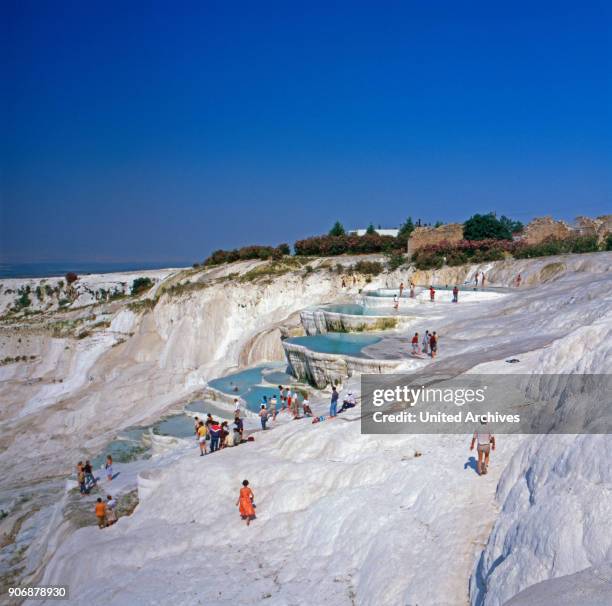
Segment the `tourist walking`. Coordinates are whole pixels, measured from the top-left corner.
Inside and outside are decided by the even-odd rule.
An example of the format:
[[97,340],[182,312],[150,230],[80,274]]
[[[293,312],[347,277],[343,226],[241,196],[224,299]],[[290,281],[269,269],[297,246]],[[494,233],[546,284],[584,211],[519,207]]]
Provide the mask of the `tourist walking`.
[[273,421],[275,421],[278,413],[278,401],[276,396],[275,394],[271,396],[270,403]]
[[404,284],[405,283],[401,282],[399,288],[399,298],[401,299],[404,288]]
[[337,416],[337,406],[339,395],[337,390],[335,386],[333,386],[332,389],[330,408],[330,417],[332,418]]
[[393,308],[398,310],[399,302],[397,295],[394,295],[393,300]]
[[249,486],[249,482],[245,479],[243,482],[239,493],[239,497],[235,505],[239,507],[240,516],[244,520],[246,520],[246,526],[250,525],[250,521],[255,518],[255,511],[253,502],[254,500],[254,494]]
[[485,286],[485,273],[483,272],[481,272],[481,285],[483,289]]
[[453,296],[452,302],[457,303],[458,301],[459,290],[457,286],[455,285],[452,292]]
[[477,471],[479,475],[485,475],[488,470],[490,451],[495,449],[495,438],[487,429],[485,420],[481,423],[484,427],[479,431],[478,430],[474,432],[471,443],[470,449],[472,452],[476,443],[477,445],[478,460],[477,463]]
[[522,279],[521,276],[520,272],[516,277],[515,284],[517,288],[520,287]]
[[239,412],[240,410],[240,403],[238,398],[234,398],[234,408],[235,412]]
[[435,301],[435,292],[436,292],[433,286],[431,284],[429,288],[430,297],[430,301],[433,302]]

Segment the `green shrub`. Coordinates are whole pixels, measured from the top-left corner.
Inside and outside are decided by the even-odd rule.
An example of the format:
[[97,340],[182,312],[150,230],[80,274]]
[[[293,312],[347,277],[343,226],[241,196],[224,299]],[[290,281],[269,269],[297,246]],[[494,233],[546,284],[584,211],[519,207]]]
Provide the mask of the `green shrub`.
[[31,301],[29,297],[27,292],[24,291],[17,299],[16,302],[16,306],[20,309],[26,308],[27,307],[31,305]]
[[502,239],[512,240],[512,233],[508,226],[507,220],[503,222],[497,219],[493,212],[485,215],[476,214],[469,218],[464,224],[464,232],[463,236],[465,240]]
[[425,251],[417,251],[414,256],[413,259],[416,268],[420,270],[439,269],[443,266],[443,257],[438,254]]
[[131,289],[131,293],[133,296],[137,296],[149,290],[154,284],[152,280],[148,277],[141,277],[134,279]]
[[393,271],[399,268],[404,265],[406,260],[402,252],[397,251],[393,252],[387,254],[387,268],[389,271]]
[[581,236],[574,239],[571,243],[571,253],[582,253],[597,252],[599,249],[598,241],[596,236]]
[[358,261],[353,267],[354,271],[363,274],[372,276],[373,275],[379,275],[383,271],[383,267],[382,263],[374,261]]
[[605,250],[608,251],[612,251],[612,234],[608,234],[606,238],[605,245]]

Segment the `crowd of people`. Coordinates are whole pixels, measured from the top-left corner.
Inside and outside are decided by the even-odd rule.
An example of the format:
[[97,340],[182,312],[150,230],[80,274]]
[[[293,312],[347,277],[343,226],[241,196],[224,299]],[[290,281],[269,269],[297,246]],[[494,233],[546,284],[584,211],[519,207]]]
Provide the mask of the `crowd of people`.
[[[94,509],[99,528],[104,528],[113,524],[117,521],[116,501],[109,493],[104,501],[101,496],[97,498]],[[80,495],[83,496],[90,494],[91,490],[95,487],[99,493],[98,479],[94,476],[92,464],[89,460],[84,461],[78,461],[76,468],[76,472]],[[112,482],[113,478],[113,462],[111,454],[107,455],[104,467],[108,483]]]
[[411,355],[419,356],[422,354],[431,356],[432,358],[436,357],[438,350],[438,336],[436,331],[431,332],[426,330],[421,340],[419,335],[416,331],[411,341],[412,348]]
[[[243,441],[244,428],[243,421],[240,416],[239,403],[234,415],[234,420],[230,429],[228,421],[219,422],[209,413],[205,421],[196,416],[194,419],[194,431],[197,442],[199,446],[201,456],[221,450],[227,447],[232,447],[242,443]],[[234,402],[239,402],[236,398]]]
[[278,385],[278,392],[271,393],[270,397],[263,395],[260,404],[259,416],[262,430],[268,429],[267,424],[271,417],[274,422],[279,414],[286,412],[293,416],[293,419],[297,419],[302,418],[300,414],[300,406],[304,417],[312,416],[312,412],[307,392],[302,394],[296,390],[289,387]]

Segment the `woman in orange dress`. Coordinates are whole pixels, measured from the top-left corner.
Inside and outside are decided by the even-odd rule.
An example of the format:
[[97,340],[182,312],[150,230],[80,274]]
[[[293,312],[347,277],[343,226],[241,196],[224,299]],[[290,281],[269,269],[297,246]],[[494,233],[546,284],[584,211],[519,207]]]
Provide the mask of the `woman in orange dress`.
[[255,512],[253,504],[254,495],[252,490],[250,489],[248,480],[243,480],[243,486],[240,490],[239,498],[236,503],[239,508],[240,514],[242,519],[246,519],[247,527],[250,523],[251,519],[255,519]]

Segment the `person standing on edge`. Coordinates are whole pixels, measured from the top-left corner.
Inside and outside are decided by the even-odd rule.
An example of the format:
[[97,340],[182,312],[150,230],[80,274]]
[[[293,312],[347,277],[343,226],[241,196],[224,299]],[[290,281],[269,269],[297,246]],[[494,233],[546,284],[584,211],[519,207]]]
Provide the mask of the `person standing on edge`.
[[262,430],[267,430],[266,426],[268,418],[268,412],[265,405],[261,404],[261,409],[259,413]]
[[457,286],[458,285],[455,285],[452,292],[453,296],[452,302],[456,303],[458,302],[458,298],[459,290]]
[[197,437],[199,445],[200,451],[200,456],[204,456],[207,452],[207,446],[206,444],[208,431],[207,426],[200,420],[197,432]]
[[412,342],[411,340],[412,346],[412,354],[418,354],[419,352],[419,337],[418,332],[415,332],[414,336],[412,338]]
[[399,288],[399,298],[401,299],[404,288],[404,284],[405,283],[401,282]]
[[415,298],[415,285],[413,281],[411,279],[410,284],[410,298]]
[[393,300],[393,307],[394,309],[398,309],[399,304],[399,300],[397,296],[398,295],[394,295]]
[[431,355],[432,359],[436,357],[437,351],[437,335],[435,331],[430,336],[430,343]]
[[483,289],[485,286],[485,273],[483,272],[481,272],[481,285]]
[[520,287],[522,279],[521,276],[521,274],[519,273],[516,278],[515,283],[517,288]]
[[101,497],[98,497],[95,507],[95,514],[97,518],[98,522],[98,527],[101,529],[106,527],[106,504],[103,502]]
[[430,301],[433,302],[435,301],[435,290],[432,284],[429,288],[430,296]]
[[239,398],[234,398],[234,408],[235,412],[239,412],[240,410],[240,403],[238,399]]
[[276,394],[273,394],[270,400],[270,405],[272,414],[272,418],[275,422],[278,411],[277,409],[278,405]]
[[250,521],[255,518],[255,512],[253,503],[254,497],[253,491],[249,487],[249,482],[245,479],[242,484],[243,486],[240,490],[239,497],[235,505],[239,507],[240,517],[246,521],[246,526],[250,525]]
[[426,330],[422,341],[422,353],[428,355],[429,351],[430,335],[428,330]]
[[335,386],[333,386],[332,389],[330,408],[330,418],[333,418],[337,416],[337,406],[339,395],[337,390]]

